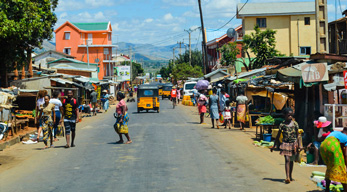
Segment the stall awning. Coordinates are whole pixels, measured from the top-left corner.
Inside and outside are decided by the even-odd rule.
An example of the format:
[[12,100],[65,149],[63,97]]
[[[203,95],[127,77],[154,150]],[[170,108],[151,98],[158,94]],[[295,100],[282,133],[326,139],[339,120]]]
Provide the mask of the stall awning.
[[57,82],[64,85],[68,84],[72,85],[82,88],[85,86],[79,84],[66,79],[58,78],[51,78],[50,80]]
[[244,78],[251,77],[260,73],[264,72],[264,76],[265,74],[265,70],[266,72],[267,68],[259,68],[261,69],[257,69],[250,71],[239,74],[239,75],[226,78],[227,80],[232,81],[237,80],[235,79],[240,79]]
[[297,68],[289,67],[287,68],[278,70],[277,78],[282,81],[287,82],[301,83],[300,82],[300,78],[301,80],[302,76],[301,70],[295,69]]

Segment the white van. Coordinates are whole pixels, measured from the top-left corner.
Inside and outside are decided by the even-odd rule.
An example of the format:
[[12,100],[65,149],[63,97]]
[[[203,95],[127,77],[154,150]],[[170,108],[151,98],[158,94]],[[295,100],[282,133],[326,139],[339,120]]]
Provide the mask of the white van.
[[192,91],[197,83],[196,81],[190,81],[192,82],[187,82],[184,84],[183,91],[183,95],[187,95],[192,96],[193,94],[193,92]]

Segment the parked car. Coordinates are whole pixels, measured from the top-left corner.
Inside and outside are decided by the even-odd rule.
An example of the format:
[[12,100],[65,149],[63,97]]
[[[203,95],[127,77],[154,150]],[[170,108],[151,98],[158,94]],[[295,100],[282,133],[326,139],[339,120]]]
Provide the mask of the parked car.
[[196,81],[192,81],[190,82],[186,82],[184,85],[183,90],[183,94],[186,95],[192,96],[193,95],[193,91],[192,91],[197,83]]

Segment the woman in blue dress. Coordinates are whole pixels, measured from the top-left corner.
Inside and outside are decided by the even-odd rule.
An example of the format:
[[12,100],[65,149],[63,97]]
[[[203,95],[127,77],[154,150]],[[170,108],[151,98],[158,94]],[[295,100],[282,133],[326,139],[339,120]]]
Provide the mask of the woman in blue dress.
[[209,101],[209,105],[210,115],[212,123],[212,128],[214,128],[214,120],[216,121],[216,125],[219,130],[218,119],[219,121],[219,111],[220,107],[219,102],[219,98],[217,94],[217,89],[212,89],[213,95],[210,96]]
[[109,99],[108,101],[109,95],[107,94],[107,90],[104,90],[103,93],[102,97],[103,107],[106,113],[109,107]]

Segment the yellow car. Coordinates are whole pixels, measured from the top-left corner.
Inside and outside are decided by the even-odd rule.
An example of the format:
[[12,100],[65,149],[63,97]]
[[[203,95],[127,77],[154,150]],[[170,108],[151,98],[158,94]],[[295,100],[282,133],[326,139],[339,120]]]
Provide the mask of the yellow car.
[[147,112],[150,110],[155,110],[158,114],[160,111],[159,92],[158,86],[156,85],[140,85],[137,92],[137,112],[140,113],[140,112],[145,110]]
[[170,98],[171,96],[171,92],[173,85],[171,84],[167,84],[163,85],[163,90],[162,99],[166,98]]

